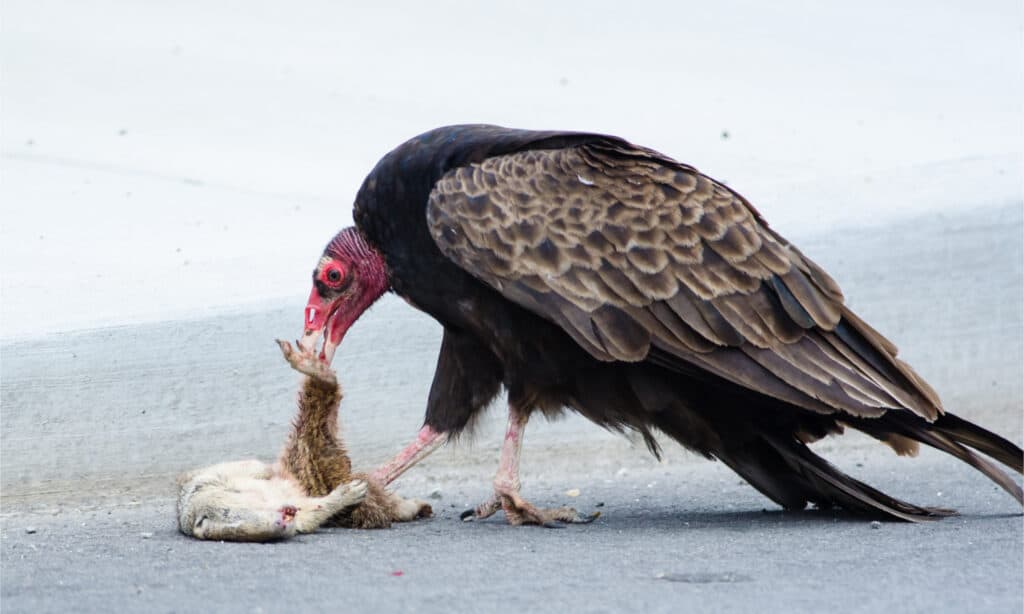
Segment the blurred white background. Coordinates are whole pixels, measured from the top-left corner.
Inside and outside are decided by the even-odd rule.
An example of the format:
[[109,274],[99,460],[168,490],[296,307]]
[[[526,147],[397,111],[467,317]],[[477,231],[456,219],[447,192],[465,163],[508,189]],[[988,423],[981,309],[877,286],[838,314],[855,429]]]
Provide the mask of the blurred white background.
[[780,230],[793,236],[846,225],[864,226],[922,212],[1021,202],[1021,150],[1024,142],[1022,12],[1020,1],[716,2],[377,2],[179,2],[7,0],[2,5],[1,260],[3,338],[192,315],[304,297],[315,256],[336,230],[350,222],[351,199],[366,173],[383,153],[415,134],[446,123],[485,122],[517,127],[577,129],[613,133],[672,155],[736,186]]

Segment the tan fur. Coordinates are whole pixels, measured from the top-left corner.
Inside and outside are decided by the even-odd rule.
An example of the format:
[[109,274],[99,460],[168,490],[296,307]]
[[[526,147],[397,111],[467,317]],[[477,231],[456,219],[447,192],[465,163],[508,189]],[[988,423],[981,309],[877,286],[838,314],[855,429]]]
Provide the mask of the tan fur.
[[327,365],[314,356],[294,351],[286,342],[279,342],[286,358],[295,369],[307,375],[298,398],[299,411],[292,431],[279,462],[282,471],[291,477],[310,496],[322,496],[332,491],[337,485],[356,480],[365,481],[368,486],[366,496],[359,505],[341,510],[326,522],[326,526],[334,526],[369,529],[389,527],[392,522],[403,522],[432,515],[432,510],[428,503],[418,500],[406,500],[392,493],[363,473],[353,473],[351,462],[343,443],[338,436],[338,410],[342,396],[335,374]]
[[272,465],[256,460],[249,460],[221,463],[183,474],[178,479],[178,523],[180,532],[198,539],[233,541],[266,541],[290,538],[297,533],[309,533],[324,525],[368,529],[389,527],[392,522],[402,522],[430,516],[433,510],[427,503],[417,500],[406,500],[389,491],[365,474],[353,474],[350,459],[338,433],[338,409],[342,396],[335,374],[327,365],[314,356],[293,351],[287,343],[279,342],[286,358],[294,368],[307,375],[299,394],[299,410],[278,464]]
[[178,520],[180,532],[198,539],[233,541],[266,541],[289,538],[296,534],[313,532],[333,515],[362,501],[367,491],[367,482],[359,480],[344,482],[321,497],[308,497],[295,481],[282,475],[272,466],[256,459],[217,464],[182,475],[179,479]]

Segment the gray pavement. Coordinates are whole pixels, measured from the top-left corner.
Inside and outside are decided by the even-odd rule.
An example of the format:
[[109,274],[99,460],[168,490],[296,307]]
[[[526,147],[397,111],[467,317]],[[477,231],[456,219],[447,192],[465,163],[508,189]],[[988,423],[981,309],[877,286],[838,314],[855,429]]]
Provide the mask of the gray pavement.
[[[4,612],[124,611],[153,612],[193,611],[244,612],[312,611],[497,612],[548,611],[579,612],[811,612],[1020,612],[1022,608],[1022,522],[1016,502],[952,460],[932,456],[908,462],[874,455],[855,468],[857,475],[914,501],[957,506],[964,515],[929,524],[881,523],[826,511],[782,513],[716,463],[637,468],[610,479],[560,466],[557,478],[542,479],[527,473],[526,491],[540,505],[572,504],[604,512],[593,524],[562,529],[512,528],[497,519],[472,523],[459,522],[457,513],[486,494],[484,481],[470,485],[441,482],[436,518],[381,531],[325,530],[278,544],[228,544],[192,541],[175,532],[169,498],[129,505],[68,509],[52,515],[42,511],[5,517],[1,528]],[[567,486],[581,487],[576,500],[562,493]]]
[[[503,420],[499,406],[481,423],[476,438],[447,447],[404,476],[397,486],[405,496],[434,496],[437,518],[378,532],[328,530],[280,544],[248,545],[194,542],[174,532],[172,476],[181,470],[220,460],[274,456],[289,426],[298,376],[286,367],[271,339],[297,334],[302,296],[291,305],[156,324],[63,334],[0,343],[0,604],[5,612],[38,611],[471,611],[555,610],[584,611],[1022,611],[1022,520],[1019,506],[983,477],[952,459],[925,450],[919,459],[899,459],[865,437],[849,436],[820,443],[816,449],[857,477],[912,502],[957,507],[964,515],[928,525],[882,524],[829,512],[783,513],[721,465],[695,458],[668,443],[665,462],[657,463],[639,443],[600,430],[578,417],[530,423],[523,457],[525,495],[539,505],[571,504],[604,514],[593,525],[554,530],[506,527],[501,521],[461,524],[457,513],[486,497]],[[854,309],[901,346],[902,355],[935,385],[951,410],[1020,442],[1022,427],[1022,228],[1020,203],[876,228],[791,238],[838,279]],[[396,300],[386,300],[356,325],[336,361],[347,394],[342,409],[343,429],[357,466],[373,467],[406,442],[419,426],[440,334],[435,324]]]

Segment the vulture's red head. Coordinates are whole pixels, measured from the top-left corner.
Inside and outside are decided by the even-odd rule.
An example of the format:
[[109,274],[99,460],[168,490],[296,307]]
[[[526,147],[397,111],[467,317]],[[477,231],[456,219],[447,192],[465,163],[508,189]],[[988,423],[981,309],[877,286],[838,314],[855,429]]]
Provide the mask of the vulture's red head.
[[325,249],[313,273],[313,286],[305,311],[304,334],[298,345],[305,351],[313,351],[320,336],[324,334],[324,342],[320,357],[327,362],[331,361],[335,351],[349,328],[367,308],[385,292],[389,285],[386,269],[382,256],[366,243],[353,226],[339,232]]

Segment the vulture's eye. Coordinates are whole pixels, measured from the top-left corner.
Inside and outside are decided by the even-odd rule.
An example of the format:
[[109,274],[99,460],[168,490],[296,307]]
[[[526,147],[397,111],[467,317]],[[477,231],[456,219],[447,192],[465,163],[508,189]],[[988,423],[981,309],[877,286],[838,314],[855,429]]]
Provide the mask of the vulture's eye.
[[346,277],[346,272],[344,267],[335,262],[331,262],[324,267],[320,272],[320,280],[332,289],[339,289],[342,285]]

